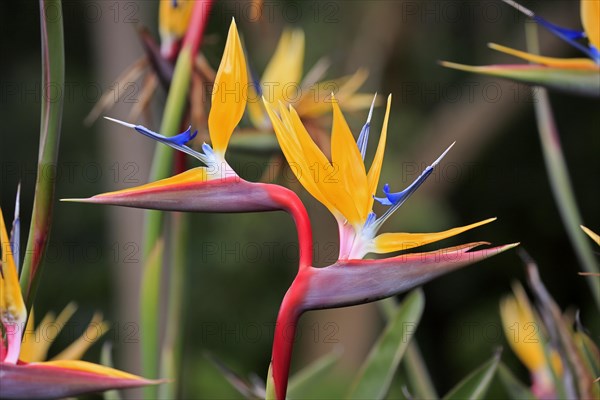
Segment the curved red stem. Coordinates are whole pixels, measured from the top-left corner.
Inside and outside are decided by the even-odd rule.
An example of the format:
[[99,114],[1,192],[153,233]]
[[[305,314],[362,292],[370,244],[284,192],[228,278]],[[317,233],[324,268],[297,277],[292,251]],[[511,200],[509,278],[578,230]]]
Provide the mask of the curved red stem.
[[285,399],[294,339],[298,320],[303,311],[302,305],[308,285],[308,279],[313,271],[312,265],[313,249],[312,228],[308,214],[302,202],[294,192],[284,187],[277,185],[264,184],[266,189],[273,200],[277,204],[285,211],[291,214],[295,222],[298,234],[299,248],[299,266],[298,273],[283,299],[278,315],[274,335],[272,353],[272,370],[276,399]]
[[213,4],[213,0],[196,0],[190,20],[189,27],[184,38],[182,47],[190,46],[192,60],[195,58],[200,44],[202,40],[204,31],[210,15],[210,10]]
[[285,211],[292,215],[295,222],[298,234],[299,248],[299,270],[302,270],[312,265],[313,249],[312,228],[308,214],[302,202],[294,192],[282,186],[270,184],[262,184],[265,188],[273,200]]
[[281,400],[285,400],[286,396],[288,380],[293,347],[298,320],[303,312],[303,301],[306,291],[310,274],[315,270],[309,266],[299,270],[298,274],[283,299],[279,312],[275,328],[274,334],[271,363],[276,399]]

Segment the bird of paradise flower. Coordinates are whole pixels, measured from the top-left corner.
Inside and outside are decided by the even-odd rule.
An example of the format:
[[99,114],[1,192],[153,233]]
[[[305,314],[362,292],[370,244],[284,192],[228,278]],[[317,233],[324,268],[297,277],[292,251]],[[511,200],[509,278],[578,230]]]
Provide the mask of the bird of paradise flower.
[[[122,72],[111,86],[110,90],[104,93],[85,118],[85,123],[89,125],[94,122],[105,112],[124,97],[132,94],[133,83],[142,78],[141,88],[137,100],[130,111],[130,119],[136,119],[147,110],[159,84],[168,91],[174,70],[174,66],[180,51],[183,39],[187,31],[192,19],[195,0],[159,0],[158,27],[160,39],[158,43],[150,33],[143,27],[138,29],[138,34],[146,54],[135,61]],[[203,19],[195,23],[206,24],[213,0],[204,0]],[[201,62],[198,66],[204,66]]]
[[[375,198],[384,155],[391,102],[390,95],[378,146],[372,163],[367,173],[364,162],[369,134],[372,107],[366,122],[356,142],[337,102],[333,101],[333,121],[331,139],[332,156],[330,162],[310,137],[297,112],[292,106],[286,107],[280,102],[279,113],[265,100],[265,105],[283,152],[297,178],[309,193],[329,209],[337,221],[340,241],[338,262],[324,268],[314,268],[309,265],[300,265],[298,272],[281,305],[275,331],[272,360],[272,376],[277,399],[285,398],[293,340],[293,331],[301,314],[308,310],[339,307],[365,303],[391,296],[420,285],[442,274],[483,259],[516,246],[516,244],[475,251],[471,250],[485,243],[480,242],[424,253],[407,254],[375,260],[362,260],[369,253],[389,253],[413,248],[445,239],[490,222],[495,218],[436,233],[386,233],[377,235],[384,222],[404,203],[431,174],[452,145],[405,190],[395,193],[390,192],[388,184],[384,186],[385,198]],[[375,199],[389,208],[378,218],[372,209]],[[316,168],[321,177],[334,170],[336,179],[327,180],[315,179],[312,173]]]
[[332,100],[330,96],[333,91],[342,103],[345,111],[355,111],[369,107],[373,94],[357,93],[369,75],[366,70],[360,69],[351,76],[325,81],[319,81],[326,72],[329,66],[326,60],[321,58],[303,78],[303,69],[305,49],[305,33],[300,29],[288,29],[283,31],[273,55],[266,67],[260,80],[256,79],[250,86],[248,109],[249,116],[254,126],[260,129],[267,129],[272,126],[261,100],[262,96],[272,105],[281,101],[287,104],[293,104],[305,124],[327,113],[330,109],[329,104]]
[[[48,361],[42,361],[46,356],[48,343],[37,343],[33,341],[22,342],[27,313],[18,279],[18,274],[9,237],[6,228],[1,209],[0,210],[0,240],[2,251],[2,262],[0,266],[0,324],[5,336],[0,338],[0,397],[10,399],[41,399],[65,397],[106,390],[138,387],[160,383],[105,366],[74,359],[80,356],[90,344],[82,340],[78,340],[55,359]],[[32,329],[31,321],[28,330]],[[101,323],[96,317],[96,322]]]
[[[502,0],[512,6],[587,56],[587,58],[561,58],[547,57],[529,53],[493,43],[488,44],[493,49],[529,61],[533,65],[506,65],[472,66],[446,61],[440,62],[443,66],[460,70],[505,78],[587,96],[600,97],[600,0],[581,0],[580,11],[583,31],[574,30],[561,27],[552,24],[525,7],[512,0]],[[586,39],[588,44],[580,43],[581,39]]]
[[548,344],[540,331],[541,326],[522,286],[518,284],[513,284],[513,295],[503,299],[500,304],[500,313],[506,338],[513,351],[530,372],[532,384],[531,389],[533,394],[538,398],[555,398],[557,394],[553,376],[559,376],[562,372],[562,365],[558,353],[552,349],[547,357],[545,348]]
[[521,253],[527,264],[527,276],[528,284],[533,294],[534,304],[530,301],[523,287],[517,283],[513,284],[513,294],[506,297],[500,302],[500,314],[506,339],[516,356],[527,368],[530,374],[531,386],[527,389],[513,377],[507,378],[506,373],[502,379],[508,388],[520,387],[521,396],[543,399],[556,398],[599,398],[600,388],[597,384],[600,373],[600,350],[586,331],[582,324],[579,313],[568,312],[563,313],[543,283],[535,262],[525,253]]

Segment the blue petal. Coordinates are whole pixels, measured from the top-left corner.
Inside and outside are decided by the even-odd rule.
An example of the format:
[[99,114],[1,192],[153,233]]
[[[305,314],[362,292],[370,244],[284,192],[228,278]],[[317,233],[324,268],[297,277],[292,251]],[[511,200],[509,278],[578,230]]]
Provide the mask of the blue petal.
[[384,185],[383,190],[386,196],[386,199],[380,198],[374,198],[379,202],[384,205],[388,206],[397,205],[402,203],[406,201],[425,181],[429,177],[433,171],[435,164],[427,167],[421,174],[412,184],[402,191],[394,193],[390,192],[388,184]]
[[592,45],[586,46],[576,41],[576,40],[581,39],[586,37],[585,32],[560,27],[549,22],[538,16],[531,10],[513,0],[504,0],[502,1],[531,18],[537,23],[550,31],[574,47],[586,54],[596,63],[600,64],[600,55],[597,50]]
[[533,19],[539,24],[556,34],[565,39],[570,40],[574,40],[581,39],[586,37],[585,32],[561,27],[551,23],[540,17],[535,15]]
[[179,134],[171,137],[167,137],[151,130],[143,126],[128,123],[108,117],[103,117],[106,119],[134,129],[138,132],[146,136],[192,156],[207,164],[211,161],[205,154],[200,153],[185,145],[185,144],[191,140],[197,135],[197,131],[191,132],[191,127]]
[[376,221],[376,215],[374,212],[370,212],[368,215],[364,225],[364,228],[368,228],[371,225]]
[[20,195],[21,183],[19,182],[16,195],[14,216],[10,240],[11,249],[18,274],[20,269]]
[[391,193],[388,184],[385,184],[383,190],[386,197],[384,198],[374,198],[383,205],[390,206],[381,217],[371,224],[371,228],[375,234],[383,224],[421,185],[431,174],[434,169],[453,146],[456,143],[452,143],[431,165],[427,167],[415,181],[403,191],[395,193]]
[[587,47],[575,40],[580,39],[587,37],[586,36],[585,32],[563,28],[553,24],[536,15],[532,17],[536,22],[550,31],[574,47],[581,51],[587,55],[596,62],[598,63],[599,59],[597,50],[591,45]]
[[589,46],[589,50],[591,54],[592,59],[598,64],[600,64],[600,52],[597,48],[590,44]]
[[139,132],[145,135],[146,133],[141,131],[148,131],[155,135],[160,136],[164,143],[170,143],[182,146],[183,145],[195,138],[198,132],[197,130],[191,133],[191,126],[185,131],[177,135],[169,137],[166,137],[153,132],[142,126],[136,126],[135,129]]
[[376,92],[371,105],[367,120],[362,129],[357,140],[357,145],[361,154],[363,161],[364,161],[366,153],[367,147],[370,128],[370,123],[375,102],[377,96]]
[[394,204],[390,198],[390,195],[394,196],[390,192],[389,184],[385,184],[383,188],[383,192],[387,196],[383,198],[374,197],[374,199],[383,205],[388,206],[390,206]]

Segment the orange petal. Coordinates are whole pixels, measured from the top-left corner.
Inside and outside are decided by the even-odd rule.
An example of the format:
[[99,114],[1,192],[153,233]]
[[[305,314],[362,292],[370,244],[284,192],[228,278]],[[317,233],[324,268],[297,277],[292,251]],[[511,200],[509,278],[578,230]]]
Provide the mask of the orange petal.
[[581,0],[581,16],[582,24],[587,35],[589,41],[595,48],[600,50],[600,0]]
[[102,319],[102,313],[95,313],[92,319],[88,325],[84,333],[66,348],[57,355],[51,359],[54,361],[57,360],[77,360],[82,358],[86,351],[110,329],[110,324]]
[[[264,72],[261,82],[265,99],[272,104],[276,104],[280,101],[289,104],[295,90],[299,90],[299,83],[301,79],[303,66],[305,45],[305,39],[304,32],[300,29],[286,29],[282,34],[275,52]],[[285,93],[288,91],[292,93]]]
[[224,155],[227,146],[234,129],[242,118],[246,105],[248,93],[248,81],[246,61],[234,19],[230,27],[223,55],[215,80],[212,96],[212,102],[208,120],[209,131],[214,152]]
[[332,158],[332,164],[338,172],[336,178],[340,180],[347,192],[351,194],[353,201],[344,203],[345,208],[340,210],[345,217],[351,224],[362,226],[366,220],[369,209],[367,211],[367,205],[372,197],[367,184],[367,177],[363,161],[355,139],[342,113],[336,100],[334,98],[333,107],[333,120],[331,144]]
[[557,58],[540,56],[493,43],[489,43],[488,45],[491,49],[520,58],[533,63],[544,65],[550,67],[577,69],[599,69],[598,65],[588,58]]
[[583,231],[595,242],[600,246],[600,235],[597,234],[588,228],[584,226],[580,226]]
[[159,8],[159,30],[161,37],[161,41],[171,41],[181,39],[185,34],[187,30],[192,12],[194,3],[194,0],[177,0],[175,7],[173,0],[161,0]]
[[[277,116],[271,106],[264,100],[265,106],[269,115],[279,143],[284,154],[292,171],[307,191],[333,212],[337,211],[334,206],[330,203],[326,194],[322,192],[317,180],[313,172],[319,173],[329,162],[321,151],[312,140],[301,122],[293,121],[290,113],[282,104],[280,108],[281,118]],[[311,171],[311,166],[314,166],[313,171]]]
[[381,131],[378,147],[367,176],[368,180],[369,194],[370,194],[366,209],[367,215],[372,209],[374,198],[377,188],[381,171],[385,150],[388,126],[392,97],[391,93],[388,98],[385,116]]
[[[14,335],[14,341],[20,349],[21,330],[24,328],[27,316],[27,312],[22,295],[16,267],[12,253],[11,247],[4,220],[1,207],[0,210],[0,245],[2,253],[2,259],[0,279],[0,319],[5,328],[6,335]],[[9,356],[14,357],[18,354],[17,350],[9,348]]]
[[48,351],[50,347],[67,323],[77,310],[77,305],[72,301],[63,309],[56,318],[53,313],[47,313],[39,324],[37,329],[33,330],[34,322],[33,309],[29,318],[27,328],[23,340],[19,359],[25,362],[38,362],[46,360]]
[[502,323],[506,338],[510,346],[521,361],[528,368],[530,372],[535,373],[545,368],[546,364],[546,359],[540,334],[540,324],[523,288],[520,284],[516,283],[513,286],[514,296],[507,297],[500,302],[500,311]]
[[372,251],[376,253],[386,253],[404,250],[421,246],[448,238],[496,220],[496,218],[491,218],[476,223],[465,226],[455,228],[440,232],[432,233],[385,233],[377,236],[373,241],[374,247]]
[[368,76],[367,70],[361,69],[351,76],[318,83],[308,88],[303,89],[303,97],[297,102],[296,107],[299,114],[304,118],[314,118],[326,114],[329,110],[329,104],[334,101],[331,96],[332,92],[336,93],[336,96],[340,102],[340,107],[345,110],[356,110],[361,106],[368,109],[372,101],[373,95],[364,96],[356,93]]

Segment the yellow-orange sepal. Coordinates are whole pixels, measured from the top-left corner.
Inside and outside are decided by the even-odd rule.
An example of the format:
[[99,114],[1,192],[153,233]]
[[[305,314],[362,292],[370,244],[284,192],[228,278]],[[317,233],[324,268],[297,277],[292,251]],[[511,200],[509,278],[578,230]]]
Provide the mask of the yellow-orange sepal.
[[248,91],[248,81],[246,61],[234,19],[230,26],[223,56],[215,80],[212,95],[212,102],[208,122],[209,131],[213,150],[220,155],[224,155],[231,135],[241,119],[243,115],[247,101]]

